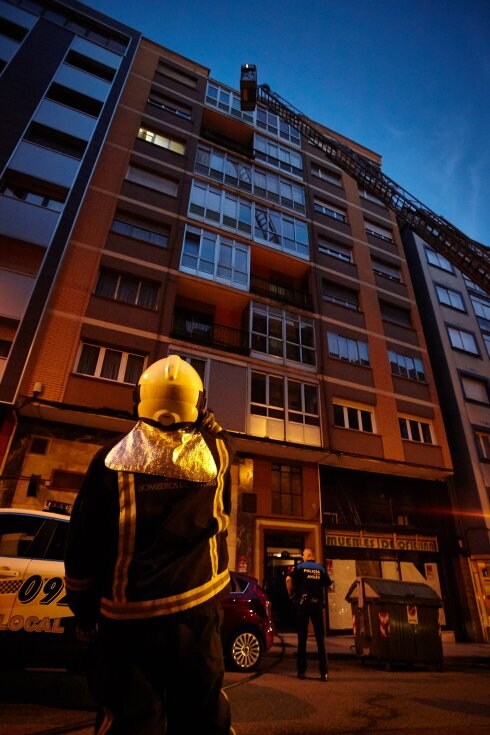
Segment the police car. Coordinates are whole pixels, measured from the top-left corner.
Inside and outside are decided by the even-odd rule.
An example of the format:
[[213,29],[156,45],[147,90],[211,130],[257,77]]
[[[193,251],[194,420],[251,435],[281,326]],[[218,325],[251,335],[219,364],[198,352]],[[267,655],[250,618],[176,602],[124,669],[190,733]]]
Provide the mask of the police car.
[[[8,668],[19,665],[35,668],[67,668],[71,670],[83,670],[86,647],[76,640],[73,616],[66,601],[64,574],[64,552],[70,516],[46,511],[0,508],[0,651],[0,666]],[[243,671],[255,669],[259,664],[263,653],[272,646],[274,635],[270,600],[253,577],[232,572],[232,589],[223,602],[223,618],[222,635],[224,651],[228,667]]]

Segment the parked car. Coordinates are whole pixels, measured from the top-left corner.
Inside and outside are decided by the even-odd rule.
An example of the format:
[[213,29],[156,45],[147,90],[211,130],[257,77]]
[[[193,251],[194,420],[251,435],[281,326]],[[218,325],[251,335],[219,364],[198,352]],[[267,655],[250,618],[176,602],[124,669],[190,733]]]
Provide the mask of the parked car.
[[[0,510],[0,651],[0,665],[78,669],[83,669],[86,648],[75,639],[74,620],[66,602],[63,557],[70,516],[51,512],[8,508]],[[231,590],[223,602],[222,640],[227,668],[248,672],[257,668],[264,653],[273,645],[274,633],[270,601],[255,578],[244,574],[231,572]]]

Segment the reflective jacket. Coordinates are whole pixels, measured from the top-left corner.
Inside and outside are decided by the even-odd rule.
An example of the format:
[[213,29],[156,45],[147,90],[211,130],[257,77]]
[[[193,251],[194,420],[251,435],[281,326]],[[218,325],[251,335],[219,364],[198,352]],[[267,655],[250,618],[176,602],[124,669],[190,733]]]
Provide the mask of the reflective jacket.
[[229,586],[228,557],[226,538],[231,509],[230,450],[227,435],[209,413],[203,424],[188,431],[166,432],[150,421],[139,421],[129,434],[99,451],[92,461],[75,502],[70,522],[65,561],[68,602],[80,625],[91,626],[101,617],[116,620],[144,619],[189,612],[206,604],[216,605]]

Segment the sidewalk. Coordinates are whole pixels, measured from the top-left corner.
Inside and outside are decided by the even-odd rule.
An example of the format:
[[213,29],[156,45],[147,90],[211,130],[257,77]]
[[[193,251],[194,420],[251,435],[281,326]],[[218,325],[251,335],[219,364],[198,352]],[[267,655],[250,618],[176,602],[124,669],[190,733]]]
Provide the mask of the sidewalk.
[[[481,665],[490,668],[490,643],[465,643],[455,642],[452,634],[443,632],[442,639],[444,661],[450,663]],[[354,648],[354,635],[336,635],[326,637],[327,656],[332,659],[356,659],[356,654]],[[285,646],[285,655],[294,656],[296,652],[297,638],[295,632],[277,632],[274,646]],[[307,650],[312,653],[316,653],[316,644],[314,636],[310,634],[308,638]]]

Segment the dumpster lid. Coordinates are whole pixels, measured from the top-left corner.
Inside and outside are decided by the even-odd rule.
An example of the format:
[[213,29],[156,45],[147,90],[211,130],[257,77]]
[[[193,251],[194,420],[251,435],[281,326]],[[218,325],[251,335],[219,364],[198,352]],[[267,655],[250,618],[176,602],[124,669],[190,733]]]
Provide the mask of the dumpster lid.
[[431,606],[442,606],[442,601],[439,595],[427,584],[419,582],[412,582],[373,577],[365,577],[361,576],[356,579],[350,587],[345,597],[348,602],[354,602],[360,600],[378,600],[403,603],[419,604],[423,604]]

